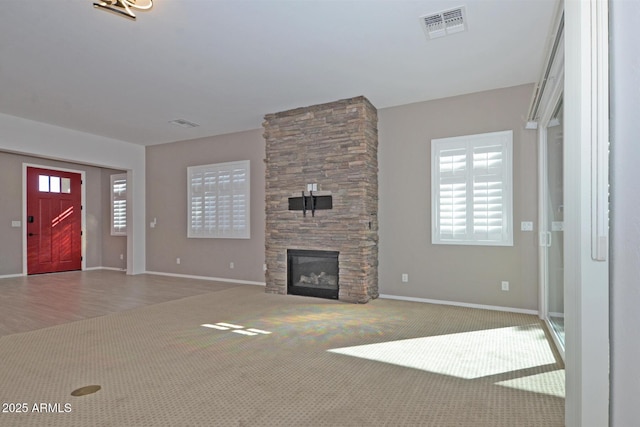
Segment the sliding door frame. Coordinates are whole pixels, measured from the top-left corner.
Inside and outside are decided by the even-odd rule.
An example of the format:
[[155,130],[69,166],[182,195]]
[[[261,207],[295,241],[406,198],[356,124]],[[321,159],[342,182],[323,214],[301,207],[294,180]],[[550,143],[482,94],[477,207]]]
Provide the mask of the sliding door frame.
[[549,278],[547,236],[551,226],[547,218],[548,204],[548,194],[547,127],[552,118],[558,104],[563,97],[564,89],[564,38],[563,27],[560,27],[558,46],[554,57],[550,59],[551,63],[549,75],[540,98],[540,114],[538,122],[538,203],[539,281],[539,316],[546,324],[552,336],[558,350],[564,361],[564,348],[549,320],[549,306],[548,302],[549,292]]
[[548,220],[549,204],[549,186],[548,175],[549,171],[548,162],[548,126],[553,117],[558,105],[562,101],[563,93],[563,69],[558,79],[559,83],[543,107],[543,111],[538,132],[538,156],[539,160],[538,183],[538,213],[539,235],[539,261],[540,317],[545,323],[561,356],[564,361],[564,344],[561,340],[550,320],[549,298],[550,294],[550,284],[549,255],[550,249],[548,240],[552,227]]

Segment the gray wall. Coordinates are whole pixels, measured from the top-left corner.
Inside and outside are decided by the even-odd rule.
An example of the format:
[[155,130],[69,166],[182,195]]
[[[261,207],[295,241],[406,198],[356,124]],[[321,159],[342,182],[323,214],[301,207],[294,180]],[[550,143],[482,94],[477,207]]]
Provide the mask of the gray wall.
[[101,168],[4,152],[0,152],[0,218],[0,276],[22,274],[22,236],[23,228],[11,228],[11,221],[21,221],[24,227],[24,218],[22,218],[22,164],[27,163],[41,165],[45,167],[54,167],[85,171],[85,177],[86,199],[84,205],[86,216],[86,250],[85,255],[87,268],[103,266],[103,257],[111,251],[111,247],[103,248],[104,236],[103,219],[109,224],[108,205],[104,211],[103,193],[109,189],[109,181],[104,182]]
[[[382,294],[507,307],[529,310],[538,310],[537,199],[537,165],[536,132],[524,130],[524,121],[533,89],[532,84],[383,109],[379,109],[379,200],[380,242],[379,289]],[[438,245],[431,245],[431,214],[430,191],[431,182],[430,139],[498,131],[513,130],[513,170],[514,188],[513,197],[514,247]],[[520,232],[520,221],[534,221],[534,232]],[[501,291],[502,280],[510,281],[510,292]],[[401,283],[401,273],[409,273],[409,283]]]
[[640,20],[640,6],[639,2],[614,0],[610,3],[611,11],[610,37],[611,71],[611,233],[611,254],[610,275],[611,297],[611,425],[620,427],[637,425],[640,418],[640,407],[637,400],[640,395],[640,341],[637,337],[640,329],[640,311],[637,306],[640,301],[640,193],[637,186],[640,181],[640,122],[637,117],[640,110],[640,58],[636,44],[640,37],[640,30],[637,25]]
[[22,211],[23,207],[22,196],[22,160],[28,158],[21,156],[17,156],[0,152],[0,257],[0,275],[22,274],[22,236],[23,228],[11,228],[11,221],[24,221]]
[[[265,233],[265,168],[264,164],[265,146],[261,130],[251,131],[146,147],[147,209],[147,248],[147,271],[223,278],[264,283]],[[229,239],[187,238],[187,167],[248,159],[251,163],[251,195],[250,199],[251,217],[251,239]],[[149,224],[156,217],[157,223],[156,228],[150,228]],[[236,265],[233,270],[229,265],[232,261]],[[182,259],[180,264],[176,264],[176,258]]]

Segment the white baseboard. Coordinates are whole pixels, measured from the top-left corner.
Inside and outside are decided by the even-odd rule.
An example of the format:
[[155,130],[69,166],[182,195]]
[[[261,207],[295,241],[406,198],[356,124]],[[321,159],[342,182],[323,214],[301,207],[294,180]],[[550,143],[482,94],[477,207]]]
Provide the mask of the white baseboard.
[[104,270],[116,271],[118,271],[122,272],[127,270],[122,268],[108,267],[102,266],[98,266],[96,267],[91,267],[85,268],[84,272],[85,271]]
[[426,303],[444,305],[456,306],[470,308],[490,310],[526,314],[537,315],[539,314],[537,310],[532,310],[498,306],[475,304],[451,301],[429,299],[410,297],[381,294],[380,293],[379,298],[400,300]]
[[180,274],[170,273],[151,271],[145,271],[146,274],[159,275],[164,276],[184,278],[194,279],[201,280],[216,281],[232,283],[262,286],[266,286],[267,285],[263,282],[250,281],[242,280],[225,278],[205,276],[201,276]]
[[0,279],[10,278],[21,277],[25,276],[25,274],[11,274],[9,275],[0,275]]

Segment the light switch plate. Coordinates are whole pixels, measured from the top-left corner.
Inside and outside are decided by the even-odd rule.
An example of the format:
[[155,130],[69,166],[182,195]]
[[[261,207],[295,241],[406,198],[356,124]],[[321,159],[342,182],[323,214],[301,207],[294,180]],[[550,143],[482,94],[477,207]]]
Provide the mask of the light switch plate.
[[21,227],[21,221],[11,221],[11,227],[17,228]]
[[531,221],[522,221],[521,224],[521,231],[533,231],[533,222]]

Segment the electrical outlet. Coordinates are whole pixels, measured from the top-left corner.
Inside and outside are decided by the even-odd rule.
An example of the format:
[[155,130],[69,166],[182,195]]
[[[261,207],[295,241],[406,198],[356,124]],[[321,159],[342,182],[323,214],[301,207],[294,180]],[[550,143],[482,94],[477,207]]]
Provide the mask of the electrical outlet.
[[234,266],[234,262],[230,262],[229,267],[230,269],[234,269],[235,265]]
[[181,264],[181,259],[180,258],[176,258],[176,264]]
[[533,222],[529,221],[522,221],[521,224],[521,231],[533,231]]
[[501,283],[501,287],[502,291],[509,291],[509,282],[507,281],[502,281]]
[[407,283],[409,280],[408,275],[407,273],[403,273],[401,277],[401,279],[403,283]]
[[263,271],[267,271],[267,265],[265,262],[263,265]]
[[124,255],[122,254],[120,254],[120,260],[123,260],[124,259]]

